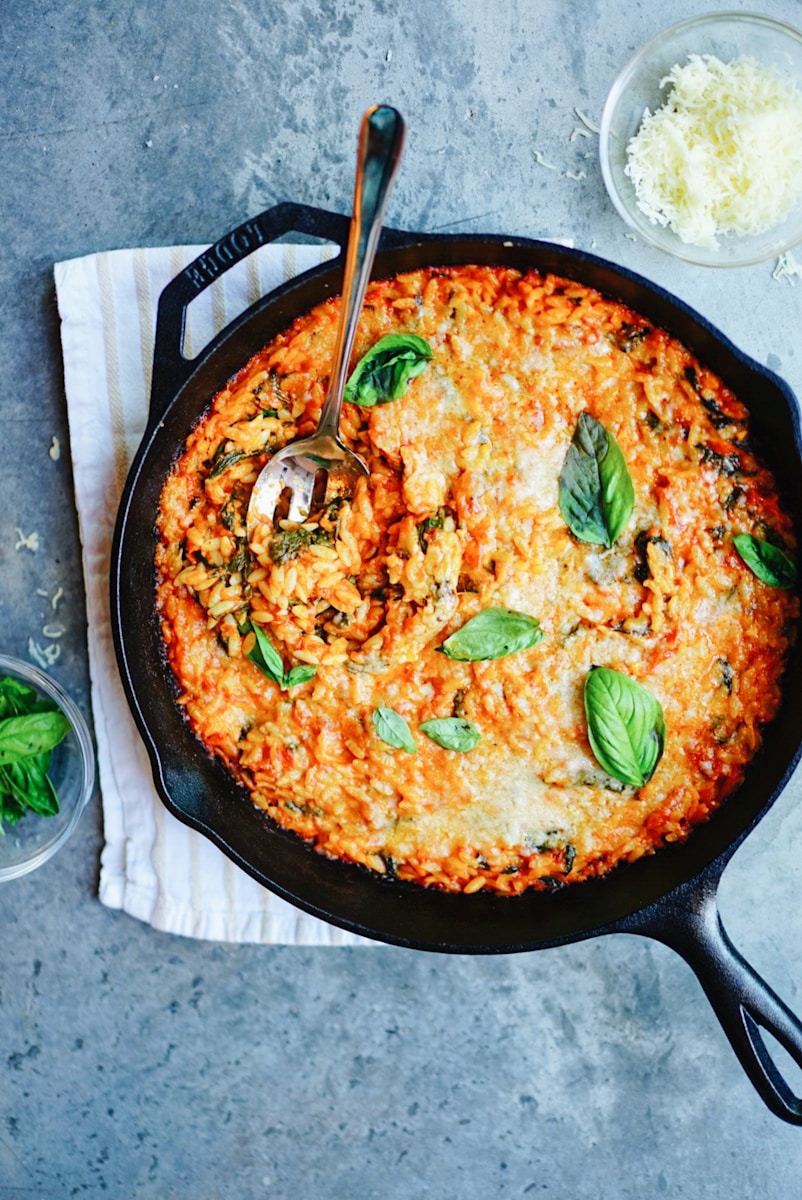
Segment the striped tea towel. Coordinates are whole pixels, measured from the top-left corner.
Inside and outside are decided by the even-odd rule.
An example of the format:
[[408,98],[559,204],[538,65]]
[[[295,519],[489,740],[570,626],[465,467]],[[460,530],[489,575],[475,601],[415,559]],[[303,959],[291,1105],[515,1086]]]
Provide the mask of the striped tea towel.
[[[363,939],[317,920],[268,892],[237,867],[205,837],[176,820],[162,804],[153,786],[149,760],[130,713],[118,674],[111,635],[108,590],[110,550],[116,514],[128,467],[144,431],[150,387],[156,307],[161,291],[172,277],[207,247],[191,246],[156,249],[119,250],[55,264],[75,491],[82,546],[88,617],[88,647],[104,826],[99,893],[101,901],[168,932],[220,941],[338,945],[364,943]],[[336,246],[262,246],[190,304],[184,353],[193,358],[218,330],[268,290],[336,253]]]
[[[130,713],[118,674],[111,635],[108,590],[109,562],[114,523],[127,470],[144,431],[150,387],[156,308],[160,293],[172,277],[207,246],[109,251],[55,264],[73,469],[87,599],[89,660],[104,826],[99,893],[101,901],[168,932],[218,941],[338,945],[370,943],[305,914],[261,887],[204,837],[177,820],[163,806],[153,786],[149,760]],[[183,350],[193,358],[213,336],[253,302],[289,278],[335,255],[337,247],[283,244],[260,247],[190,303]]]

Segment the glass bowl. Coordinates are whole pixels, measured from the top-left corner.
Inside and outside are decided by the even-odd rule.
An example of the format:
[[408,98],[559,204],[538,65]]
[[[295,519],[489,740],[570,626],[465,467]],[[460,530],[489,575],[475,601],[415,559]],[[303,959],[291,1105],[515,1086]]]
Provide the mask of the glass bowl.
[[624,67],[609,92],[600,124],[599,147],[601,170],[607,191],[619,214],[645,241],[681,259],[694,264],[719,267],[740,266],[760,262],[785,252],[802,239],[802,201],[781,224],[755,235],[719,235],[717,248],[686,244],[670,227],[654,222],[638,208],[633,183],[625,173],[628,144],[637,131],[647,107],[653,113],[665,103],[668,89],[659,86],[675,65],[685,65],[689,55],[714,55],[725,63],[744,56],[772,69],[799,87],[802,82],[802,33],[789,25],[758,14],[735,12],[720,12],[695,17],[672,26],[645,45]]
[[14,824],[3,822],[4,834],[0,834],[0,881],[17,878],[35,869],[52,857],[71,835],[93,791],[95,778],[95,756],[89,728],[79,709],[61,687],[45,673],[29,663],[0,654],[0,678],[9,676],[35,690],[40,696],[55,702],[69,720],[71,728],[63,740],[54,748],[48,773],[58,796],[59,812],[53,816],[41,816],[29,810]]

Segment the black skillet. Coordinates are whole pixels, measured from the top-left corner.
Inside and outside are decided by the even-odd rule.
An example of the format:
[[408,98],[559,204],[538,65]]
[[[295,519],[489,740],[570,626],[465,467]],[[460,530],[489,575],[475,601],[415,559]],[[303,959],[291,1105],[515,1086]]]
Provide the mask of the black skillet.
[[[722,927],[715,900],[719,879],[730,857],[786,785],[802,752],[802,705],[785,704],[770,728],[741,788],[686,841],[596,880],[560,890],[506,898],[483,893],[467,896],[444,893],[377,876],[360,867],[326,859],[266,819],[218,761],[209,757],[184,721],[165,659],[154,601],[154,521],[163,482],[192,425],[213,396],[248,359],[295,318],[340,289],[349,218],[304,206],[283,203],[241,225],[189,265],[165,289],[159,303],[149,421],[126,484],[116,525],[111,564],[112,622],[119,667],[131,709],[150,755],[157,789],[170,812],[208,837],[261,884],[311,914],[367,937],[429,951],[491,954],[541,949],[609,932],[648,935],[676,949],[694,970],[751,1081],[772,1111],[791,1123],[802,1124],[802,1104],[773,1061],[762,1031],[770,1032],[802,1067],[802,1023],[739,955]],[[786,384],[740,352],[697,313],[643,278],[589,254],[523,238],[425,235],[385,229],[373,273],[378,278],[424,266],[466,263],[497,264],[569,276],[621,300],[678,338],[728,383],[751,410],[754,438],[773,469],[801,531],[802,436],[796,402]],[[259,246],[291,233],[326,239],[341,246],[339,258],[280,287],[235,320],[192,361],[181,354],[187,307],[212,281]],[[797,651],[788,673],[796,679],[800,663]]]

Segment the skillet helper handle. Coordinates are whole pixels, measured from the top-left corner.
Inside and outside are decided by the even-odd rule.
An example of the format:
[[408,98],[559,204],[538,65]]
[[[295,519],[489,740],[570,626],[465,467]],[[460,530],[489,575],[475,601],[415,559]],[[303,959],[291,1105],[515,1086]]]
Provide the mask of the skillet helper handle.
[[749,1079],[771,1111],[791,1124],[802,1125],[802,1101],[783,1076],[763,1035],[766,1031],[779,1042],[798,1066],[802,1069],[802,1022],[746,961],[731,942],[722,924],[716,900],[715,887],[708,882],[690,895],[691,905],[675,905],[670,898],[655,905],[641,928],[632,927],[631,931],[646,933],[674,949],[684,958],[696,975]]
[[171,401],[192,374],[195,364],[182,353],[187,311],[190,303],[217,279],[259,247],[290,233],[308,235],[335,243],[343,250],[348,239],[349,217],[296,203],[282,203],[243,223],[205,251],[174,277],[161,294],[158,305],[148,428],[153,429],[163,417]]

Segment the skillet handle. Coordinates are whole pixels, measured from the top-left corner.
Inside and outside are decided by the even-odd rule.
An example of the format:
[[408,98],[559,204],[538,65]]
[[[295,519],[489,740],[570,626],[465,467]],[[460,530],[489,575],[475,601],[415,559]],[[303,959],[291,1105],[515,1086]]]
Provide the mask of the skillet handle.
[[716,900],[717,874],[714,882],[704,878],[654,905],[632,923],[627,932],[645,933],[669,946],[682,956],[695,973],[747,1075],[771,1111],[791,1124],[802,1125],[802,1098],[796,1095],[775,1062],[762,1033],[768,1032],[780,1043],[798,1066],[802,1068],[802,1022],[744,959],[731,942],[722,924]]
[[243,223],[205,251],[179,273],[162,291],[158,305],[148,428],[153,429],[163,417],[171,401],[191,375],[195,365],[182,351],[188,305],[218,278],[260,246],[276,240],[288,232],[309,235],[338,244],[342,250],[348,241],[349,217],[296,203],[282,203]]

